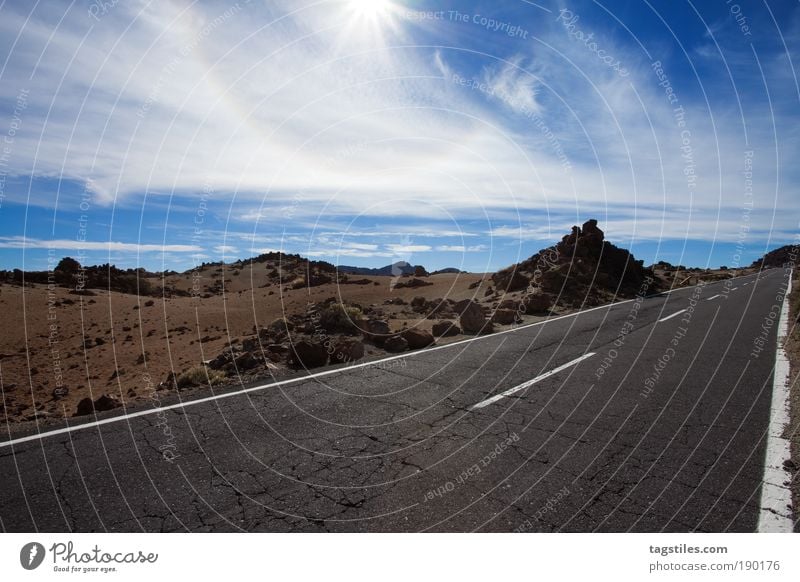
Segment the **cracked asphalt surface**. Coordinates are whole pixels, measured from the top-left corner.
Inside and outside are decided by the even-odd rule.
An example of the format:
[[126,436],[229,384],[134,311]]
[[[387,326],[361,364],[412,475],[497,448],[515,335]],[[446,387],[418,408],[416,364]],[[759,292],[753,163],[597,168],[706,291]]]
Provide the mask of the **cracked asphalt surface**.
[[[430,351],[415,352],[382,367],[363,367],[162,412],[165,416],[147,415],[0,448],[0,525],[4,531],[269,531],[273,532],[560,531],[754,531],[757,524],[766,432],[769,419],[777,324],[772,326],[767,344],[757,359],[750,353],[784,279],[784,270],[773,270],[726,285],[721,282],[627,302]],[[595,355],[487,407],[471,410],[476,403],[591,352]],[[165,420],[174,438],[175,461],[163,458]],[[658,320],[691,306],[688,324],[685,313],[662,322]],[[626,321],[633,323],[631,332],[619,338]]]

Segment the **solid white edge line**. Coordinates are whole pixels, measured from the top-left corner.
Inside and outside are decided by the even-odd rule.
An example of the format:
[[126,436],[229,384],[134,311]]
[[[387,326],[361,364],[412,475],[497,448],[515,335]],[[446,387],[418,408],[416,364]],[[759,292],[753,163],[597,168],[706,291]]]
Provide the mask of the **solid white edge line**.
[[659,323],[666,321],[683,313],[687,311],[686,309],[682,309],[682,310],[676,312],[670,315],[658,320],[658,324]]
[[478,403],[472,406],[470,410],[480,409],[489,405],[503,398],[511,395],[537,383],[542,380],[560,372],[581,362],[596,354],[591,352],[583,355],[554,369],[540,375],[534,378]]
[[790,418],[790,366],[783,344],[788,334],[789,326],[789,295],[791,291],[792,273],[790,274],[779,320],[770,415],[767,438],[757,531],[775,533],[791,533],[793,529],[793,518],[791,508],[791,489],[783,484],[790,478],[783,466],[784,461],[791,458],[790,441],[783,437],[784,428],[789,424]]
[[[91,428],[135,418],[159,413],[163,411],[178,409],[270,388],[282,386],[357,369],[399,359],[485,339],[533,327],[595,311],[629,303],[635,300],[634,298],[571,313],[516,327],[491,334],[467,339],[385,358],[345,367],[328,370],[295,378],[260,385],[248,388],[202,398],[135,412],[127,413],[108,418],[38,433],[5,441],[0,442],[0,449],[14,445],[80,430]],[[649,297],[656,297],[671,294],[675,292],[694,289],[696,285],[661,292]],[[756,273],[740,277],[745,278],[760,275]]]

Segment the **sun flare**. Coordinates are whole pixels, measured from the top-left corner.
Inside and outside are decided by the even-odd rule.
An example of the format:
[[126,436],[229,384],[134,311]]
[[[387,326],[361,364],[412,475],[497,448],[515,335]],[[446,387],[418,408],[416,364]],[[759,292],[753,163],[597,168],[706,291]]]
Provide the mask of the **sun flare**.
[[347,6],[355,18],[373,21],[377,21],[388,17],[392,9],[392,2],[389,0],[347,0]]

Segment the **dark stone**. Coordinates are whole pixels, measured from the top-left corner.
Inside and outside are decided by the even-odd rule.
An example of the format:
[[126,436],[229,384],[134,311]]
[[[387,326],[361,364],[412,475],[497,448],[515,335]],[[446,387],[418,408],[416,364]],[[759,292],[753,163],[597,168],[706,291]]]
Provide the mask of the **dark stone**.
[[434,343],[434,337],[429,331],[413,328],[405,330],[401,334],[402,338],[405,339],[410,349],[422,349]]
[[388,338],[384,343],[384,349],[389,352],[393,353],[397,353],[402,352],[408,349],[408,342],[402,337],[398,335],[395,335]]
[[460,334],[461,330],[454,322],[450,321],[439,321],[432,326],[432,331],[434,336],[441,337],[446,337]]
[[328,362],[328,353],[325,346],[305,340],[301,340],[292,344],[292,348],[289,355],[289,365],[299,368],[311,368],[323,366]]

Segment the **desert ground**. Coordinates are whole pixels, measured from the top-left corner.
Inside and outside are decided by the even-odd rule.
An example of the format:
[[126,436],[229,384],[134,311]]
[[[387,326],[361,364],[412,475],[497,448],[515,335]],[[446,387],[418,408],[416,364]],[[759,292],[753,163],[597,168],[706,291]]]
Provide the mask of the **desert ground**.
[[[733,276],[734,271],[686,270],[662,264],[644,270],[627,252],[603,242],[602,231],[588,223],[553,246],[555,254],[540,253],[518,265],[493,274],[454,273],[378,276],[344,275],[328,264],[309,261],[297,256],[276,254],[228,264],[207,264],[187,272],[147,276],[149,295],[98,288],[76,290],[76,286],[7,281],[0,285],[0,303],[4,332],[0,338],[0,373],[3,417],[11,432],[37,422],[47,424],[110,409],[185,398],[263,380],[280,379],[320,366],[369,359],[465,338],[465,334],[486,333],[634,295]],[[470,323],[467,312],[479,306],[477,322]],[[607,264],[601,253],[624,260]],[[655,281],[643,288],[640,281],[648,275]]]

